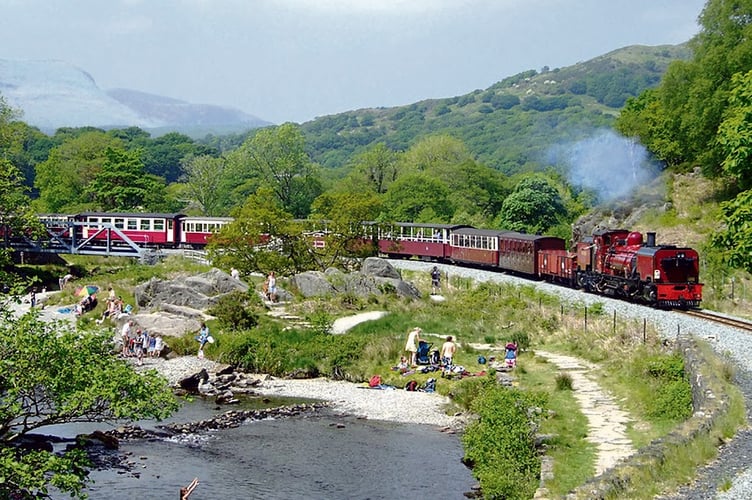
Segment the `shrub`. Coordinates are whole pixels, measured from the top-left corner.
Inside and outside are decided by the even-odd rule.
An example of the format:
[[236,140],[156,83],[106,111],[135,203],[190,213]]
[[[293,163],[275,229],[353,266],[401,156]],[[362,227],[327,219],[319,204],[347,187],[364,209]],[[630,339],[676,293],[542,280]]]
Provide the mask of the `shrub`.
[[236,291],[223,296],[214,306],[209,309],[209,314],[216,316],[220,327],[227,330],[248,330],[254,327],[258,324],[258,315],[250,309],[250,300],[248,294]]
[[545,395],[540,393],[524,392],[513,389],[507,389],[494,385],[486,389],[472,404],[472,410],[480,417],[477,421],[469,425],[462,439],[466,451],[465,460],[473,465],[473,473],[480,482],[485,498],[494,499],[528,499],[533,497],[539,483],[540,463],[534,444],[534,434],[540,413],[528,411],[533,407],[542,407],[545,403]]
[[318,309],[309,316],[308,320],[311,325],[312,331],[317,334],[327,334],[331,333],[333,322],[331,315],[325,309]]
[[573,387],[573,381],[571,375],[567,373],[558,373],[555,378],[556,389],[561,391],[566,390],[572,391]]

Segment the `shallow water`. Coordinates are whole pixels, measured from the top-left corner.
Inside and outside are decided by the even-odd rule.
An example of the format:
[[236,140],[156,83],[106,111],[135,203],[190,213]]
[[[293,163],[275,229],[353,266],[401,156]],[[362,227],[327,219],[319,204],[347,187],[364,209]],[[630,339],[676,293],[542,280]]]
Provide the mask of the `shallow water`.
[[[236,428],[166,440],[123,442],[119,452],[128,454],[133,466],[130,471],[118,470],[92,471],[94,482],[87,491],[92,499],[178,499],[180,487],[188,485],[195,476],[200,481],[190,500],[221,499],[368,499],[427,498],[438,495],[444,498],[460,498],[475,483],[469,470],[460,462],[462,451],[458,436],[439,432],[435,427],[384,422],[336,416],[327,411],[310,417],[249,422]],[[171,420],[184,421],[205,418],[214,405],[198,402],[184,408]]]

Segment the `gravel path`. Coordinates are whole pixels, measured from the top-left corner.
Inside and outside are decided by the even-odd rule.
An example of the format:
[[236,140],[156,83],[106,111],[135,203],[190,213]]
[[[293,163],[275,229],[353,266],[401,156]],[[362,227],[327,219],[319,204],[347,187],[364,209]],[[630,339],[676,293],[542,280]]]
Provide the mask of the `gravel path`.
[[571,376],[574,390],[573,394],[588,421],[588,434],[586,439],[597,447],[597,457],[595,467],[596,476],[612,467],[620,460],[633,454],[635,450],[626,434],[626,425],[630,420],[629,414],[621,410],[611,395],[606,392],[594,381],[588,377],[588,372],[596,367],[579,358],[547,352],[535,349],[535,355],[544,358]]
[[[752,406],[752,335],[732,328],[710,323],[703,320],[668,311],[657,310],[561,287],[543,282],[535,282],[499,273],[439,264],[439,268],[445,276],[462,276],[477,281],[506,282],[533,286],[559,296],[566,302],[589,305],[601,302],[606,313],[646,322],[653,326],[667,338],[674,338],[678,333],[694,335],[707,340],[720,355],[727,356],[735,363],[737,370],[736,382],[745,397],[749,419]],[[728,443],[720,448],[718,459],[700,471],[691,485],[681,488],[677,494],[664,498],[672,500],[743,499],[752,499],[752,429],[743,429]],[[391,260],[392,265],[396,268],[428,273],[434,264],[416,261]],[[732,480],[732,486],[726,491],[719,491],[727,480]],[[450,280],[444,280],[445,287]]]

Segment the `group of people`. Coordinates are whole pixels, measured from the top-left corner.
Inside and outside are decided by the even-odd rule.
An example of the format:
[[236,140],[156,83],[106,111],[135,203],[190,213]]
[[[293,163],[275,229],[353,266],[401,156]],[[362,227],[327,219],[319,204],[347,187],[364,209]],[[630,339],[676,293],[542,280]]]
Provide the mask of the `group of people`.
[[122,327],[121,335],[123,344],[122,357],[137,357],[137,365],[143,365],[143,357],[159,358],[164,347],[164,341],[160,334],[151,335],[145,330],[138,328],[134,328],[134,320],[128,320]]
[[[422,340],[420,336],[423,330],[419,327],[415,327],[409,331],[405,348],[407,356],[401,357],[398,368],[407,370],[408,366],[408,356],[410,367],[417,367],[418,346]],[[446,370],[451,370],[454,356],[457,350],[457,346],[452,336],[447,336],[439,352],[440,365]]]

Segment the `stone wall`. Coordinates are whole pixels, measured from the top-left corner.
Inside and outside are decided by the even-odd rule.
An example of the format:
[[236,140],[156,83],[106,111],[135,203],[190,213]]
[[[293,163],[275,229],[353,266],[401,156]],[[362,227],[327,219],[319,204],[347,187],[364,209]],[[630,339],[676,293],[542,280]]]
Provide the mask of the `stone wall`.
[[567,498],[584,499],[601,499],[617,497],[630,486],[634,473],[641,470],[653,469],[663,461],[668,450],[687,445],[699,435],[710,431],[717,420],[729,411],[730,399],[723,389],[723,381],[712,370],[704,369],[706,360],[694,337],[681,336],[676,339],[676,349],[682,354],[685,361],[685,369],[692,388],[694,413],[692,417],[666,436],[655,440],[612,468],[575,489]]

